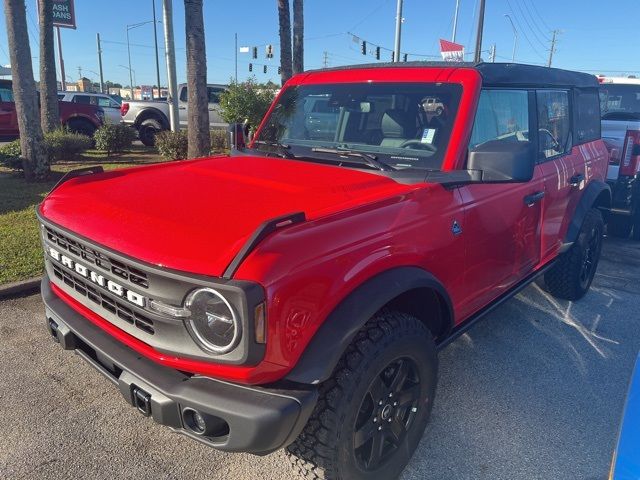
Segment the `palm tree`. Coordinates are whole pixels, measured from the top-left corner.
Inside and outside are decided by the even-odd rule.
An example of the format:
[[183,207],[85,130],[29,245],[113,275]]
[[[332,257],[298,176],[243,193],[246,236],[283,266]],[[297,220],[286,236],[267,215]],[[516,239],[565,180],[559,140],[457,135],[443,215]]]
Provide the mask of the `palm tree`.
[[37,95],[32,67],[27,25],[25,0],[5,0],[5,15],[13,83],[13,91],[19,130],[24,172],[27,181],[40,181],[45,180],[49,177],[50,171],[49,159],[44,145],[43,135],[39,119]]
[[289,3],[289,0],[278,0],[278,6],[279,29],[280,45],[280,55],[281,81],[283,85],[292,75],[292,61],[291,38],[291,29]]
[[210,139],[207,84],[206,71],[206,56],[203,11],[203,0],[184,0],[185,10],[187,69],[188,115],[188,158],[194,158],[206,156],[210,153]]
[[40,50],[40,83],[41,125],[42,129],[45,133],[54,130],[60,126],[57,91],[53,31],[53,19],[52,15],[53,5],[53,0],[40,0],[38,3],[39,26]]
[[294,74],[300,73],[304,71],[304,25],[303,4],[303,0],[293,0],[293,62],[292,62]]

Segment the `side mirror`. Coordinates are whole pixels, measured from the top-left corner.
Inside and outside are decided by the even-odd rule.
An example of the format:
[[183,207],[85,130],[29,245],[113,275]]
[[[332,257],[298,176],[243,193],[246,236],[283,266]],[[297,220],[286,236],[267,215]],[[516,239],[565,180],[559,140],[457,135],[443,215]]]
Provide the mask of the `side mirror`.
[[245,150],[247,143],[247,138],[248,124],[238,123],[233,123],[228,126],[229,138],[229,143],[231,150]]
[[470,151],[467,164],[467,169],[481,171],[481,181],[488,183],[522,183],[530,181],[533,177],[536,157],[536,152],[532,142],[525,142],[493,140],[479,145]]

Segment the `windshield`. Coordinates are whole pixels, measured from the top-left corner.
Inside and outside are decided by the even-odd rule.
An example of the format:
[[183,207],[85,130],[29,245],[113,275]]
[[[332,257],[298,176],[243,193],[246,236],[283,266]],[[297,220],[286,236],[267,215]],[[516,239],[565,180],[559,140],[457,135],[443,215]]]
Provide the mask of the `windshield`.
[[[254,144],[256,148],[265,151],[277,145],[278,151],[287,148],[287,156],[335,163],[337,158],[341,165],[371,168],[381,164],[391,170],[440,170],[448,143],[462,91],[461,85],[434,83],[351,83],[307,85],[288,88],[279,99]],[[349,155],[339,155],[344,151]]]
[[603,119],[607,119],[614,120],[618,119],[623,120],[636,119],[640,120],[640,84],[601,84],[600,91],[601,115]]

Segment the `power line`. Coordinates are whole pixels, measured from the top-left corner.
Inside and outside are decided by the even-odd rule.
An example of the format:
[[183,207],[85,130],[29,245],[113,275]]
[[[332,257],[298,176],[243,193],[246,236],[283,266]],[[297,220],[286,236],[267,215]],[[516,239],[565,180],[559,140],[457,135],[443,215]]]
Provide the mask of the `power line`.
[[522,17],[532,34],[536,41],[545,49],[547,48],[547,44],[542,41],[541,41],[536,32],[531,25],[519,1],[518,0],[514,0],[514,2],[522,15]]
[[510,0],[506,0],[509,7],[517,24],[525,39],[535,54],[544,61],[545,59],[543,55],[538,51],[529,38],[529,37],[519,21],[517,16],[511,4]]
[[390,3],[391,0],[383,0],[381,3],[362,19],[354,25],[350,27],[349,26],[349,30],[352,30],[358,27],[376,13],[384,6],[389,3]]
[[550,39],[544,32],[540,27],[537,20],[536,20],[529,7],[529,1],[527,0],[522,0],[524,6],[532,21],[532,22],[536,28],[542,36],[547,42],[551,40]]
[[535,12],[540,19],[544,27],[547,31],[551,31],[552,30],[546,23],[544,19],[540,14],[535,4],[535,2],[532,2],[532,7]]

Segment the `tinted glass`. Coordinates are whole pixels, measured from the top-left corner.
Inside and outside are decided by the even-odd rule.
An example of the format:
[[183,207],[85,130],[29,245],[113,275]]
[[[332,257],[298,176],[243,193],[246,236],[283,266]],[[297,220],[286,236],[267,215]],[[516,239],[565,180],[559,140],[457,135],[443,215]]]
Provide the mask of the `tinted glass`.
[[496,140],[512,142],[529,142],[529,107],[528,92],[524,90],[482,90],[480,97],[470,144],[470,149],[488,141]]
[[321,157],[313,148],[345,149],[373,154],[381,161],[397,169],[440,169],[457,112],[461,91],[461,86],[452,84],[366,83],[360,84],[336,84],[306,85],[287,89],[278,101],[257,140],[287,144],[293,154],[308,157]]
[[0,101],[5,102],[13,102],[14,100],[12,89],[8,88],[0,88]]
[[553,90],[540,90],[536,92],[537,99],[538,119],[539,152],[541,158],[550,158],[565,153],[569,145],[569,138],[571,130],[570,108],[569,103],[569,96],[567,91]]
[[72,98],[74,103],[97,105],[96,97],[94,97],[87,95],[76,95]]
[[600,89],[600,104],[602,119],[617,120],[636,120],[640,119],[640,84],[601,84]]
[[219,103],[219,97],[220,93],[224,91],[224,89],[217,87],[208,87],[208,102],[211,103]]
[[601,132],[600,107],[598,92],[595,88],[588,90],[578,90],[575,95],[576,103],[576,117],[575,126],[577,143],[583,143],[593,141],[601,137]]

